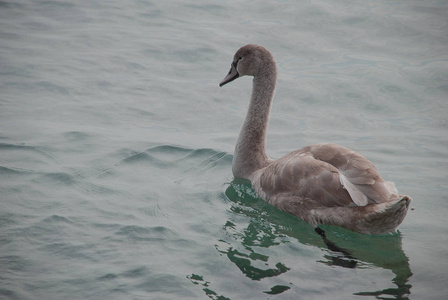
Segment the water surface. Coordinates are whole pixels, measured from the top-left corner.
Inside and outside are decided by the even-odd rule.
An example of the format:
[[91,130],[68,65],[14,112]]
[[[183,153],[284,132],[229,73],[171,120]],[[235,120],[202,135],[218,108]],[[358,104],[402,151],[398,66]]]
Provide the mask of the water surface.
[[[30,1],[0,1],[0,294],[2,299],[403,299],[442,299],[447,295],[448,243],[447,233],[448,131],[448,4],[444,1],[230,1]],[[227,72],[235,51],[246,43],[258,43],[271,50],[278,63],[279,76],[268,136],[268,153],[275,158],[311,143],[333,142],[355,149],[375,163],[386,180],[394,180],[400,192],[412,196],[411,210],[396,234],[375,237],[358,234],[324,225],[328,240],[322,239],[311,226],[272,207],[258,198],[247,182],[235,180],[231,172],[233,148],[247,109],[251,80],[244,77],[220,89],[218,84]]]

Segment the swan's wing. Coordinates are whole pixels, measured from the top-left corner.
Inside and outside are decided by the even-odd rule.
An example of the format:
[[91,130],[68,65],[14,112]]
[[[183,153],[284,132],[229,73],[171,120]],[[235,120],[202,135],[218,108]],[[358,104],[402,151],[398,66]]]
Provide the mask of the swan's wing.
[[337,168],[340,178],[340,182],[348,192],[355,203],[359,206],[367,205],[370,201],[374,203],[388,202],[392,195],[397,194],[396,188],[392,183],[386,182],[382,179],[375,166],[369,160],[357,153],[340,145],[330,144],[316,144],[318,145],[309,146],[309,150],[313,157],[317,159],[328,163]]
[[351,150],[341,146],[332,144],[319,144],[306,147],[291,153],[275,161],[266,167],[254,173],[251,179],[253,186],[259,195],[275,206],[280,206],[279,199],[294,199],[309,208],[345,206],[352,205],[363,206],[373,203],[381,203],[391,201],[392,194],[398,196],[393,184],[384,181],[373,164],[361,155]]
[[328,207],[347,206],[351,204],[352,200],[346,189],[341,185],[338,169],[333,166],[323,161],[315,159],[309,151],[303,151],[303,149],[291,153],[275,161],[265,168],[255,172],[251,181],[253,186],[261,198],[278,207],[283,207],[285,199],[289,199],[294,202],[297,202],[309,209],[320,207]]

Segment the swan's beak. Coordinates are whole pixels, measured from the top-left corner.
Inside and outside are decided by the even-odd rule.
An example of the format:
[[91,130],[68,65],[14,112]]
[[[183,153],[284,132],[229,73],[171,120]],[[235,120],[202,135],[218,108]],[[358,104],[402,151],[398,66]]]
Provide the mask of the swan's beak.
[[235,61],[233,64],[232,62],[231,68],[229,72],[225,78],[220,82],[219,86],[221,87],[226,84],[234,80],[239,77],[239,74],[236,67],[237,65],[237,63]]

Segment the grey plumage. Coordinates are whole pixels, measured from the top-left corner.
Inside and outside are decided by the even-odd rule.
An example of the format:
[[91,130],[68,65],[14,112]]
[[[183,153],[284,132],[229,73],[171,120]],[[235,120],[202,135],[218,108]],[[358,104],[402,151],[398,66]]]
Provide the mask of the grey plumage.
[[395,231],[406,215],[411,199],[407,196],[400,196],[392,182],[384,182],[373,163],[354,151],[339,145],[331,144],[319,144],[308,146],[290,153],[277,160],[270,159],[265,152],[266,135],[270,108],[276,84],[277,70],[275,62],[270,52],[261,46],[249,44],[239,49],[235,54],[229,73],[220,84],[221,86],[241,76],[249,75],[254,77],[251,97],[248,111],[236,145],[232,167],[234,176],[250,180],[259,197],[278,208],[314,225],[325,224],[340,226],[357,232],[371,234],[383,234]]

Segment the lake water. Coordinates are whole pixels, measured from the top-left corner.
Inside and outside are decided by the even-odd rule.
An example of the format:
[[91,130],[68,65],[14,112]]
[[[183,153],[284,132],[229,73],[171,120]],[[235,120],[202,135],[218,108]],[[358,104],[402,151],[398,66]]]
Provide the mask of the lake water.
[[[328,0],[286,1],[73,1],[9,0],[0,2],[0,299],[424,299],[444,299],[448,293],[448,1],[334,1]],[[272,207],[256,197],[249,184],[234,179],[231,172],[233,148],[248,105],[252,79],[244,77],[220,89],[218,85],[228,71],[235,50],[247,43],[259,43],[274,53],[280,71],[268,135],[268,153],[275,158],[306,145],[322,142],[338,143],[358,151],[375,163],[386,180],[394,180],[399,191],[412,197],[411,208],[398,233],[384,236],[367,236],[324,225],[329,241],[324,241],[311,226]],[[331,245],[346,249],[345,254]]]

